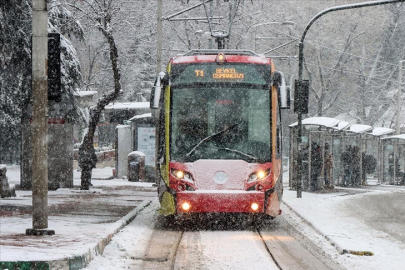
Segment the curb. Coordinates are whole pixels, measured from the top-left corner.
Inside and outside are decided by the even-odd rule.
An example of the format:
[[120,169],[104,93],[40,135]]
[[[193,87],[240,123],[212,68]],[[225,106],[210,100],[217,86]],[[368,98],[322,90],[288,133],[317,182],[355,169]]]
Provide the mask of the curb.
[[90,179],[93,180],[110,180],[114,179],[114,176],[109,176],[111,177],[97,177]]
[[79,255],[73,255],[70,257],[58,260],[50,261],[34,261],[26,262],[28,261],[10,262],[0,262],[0,269],[7,269],[11,270],[16,269],[27,270],[31,269],[40,270],[77,270],[86,267],[93,258],[97,255],[102,255],[105,248],[111,240],[113,236],[117,233],[128,224],[135,219],[139,212],[140,212],[150,205],[151,201],[149,200],[144,200],[141,204],[131,211],[126,215],[114,223],[110,224],[105,236],[97,240],[97,243],[92,246],[88,251],[83,254]]

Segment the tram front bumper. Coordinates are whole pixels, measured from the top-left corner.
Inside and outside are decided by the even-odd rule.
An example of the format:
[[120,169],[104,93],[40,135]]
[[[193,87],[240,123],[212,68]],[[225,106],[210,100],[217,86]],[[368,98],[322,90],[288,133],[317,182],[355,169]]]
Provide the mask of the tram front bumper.
[[219,191],[207,190],[205,191],[190,191],[178,192],[176,198],[176,203],[177,213],[264,213],[264,206],[265,196],[264,192],[254,191],[245,191],[223,190]]

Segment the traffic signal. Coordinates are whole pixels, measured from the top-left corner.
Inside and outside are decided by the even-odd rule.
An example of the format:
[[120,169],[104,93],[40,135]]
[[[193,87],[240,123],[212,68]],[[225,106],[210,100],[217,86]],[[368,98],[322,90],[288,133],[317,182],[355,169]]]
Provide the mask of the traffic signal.
[[60,44],[60,33],[48,33],[48,100],[53,100],[57,102],[61,101],[62,94],[61,83],[61,62],[60,55],[61,51]]
[[304,80],[298,81],[300,80],[295,80],[294,104],[294,112],[304,114],[308,114],[309,90],[309,82],[308,80]]

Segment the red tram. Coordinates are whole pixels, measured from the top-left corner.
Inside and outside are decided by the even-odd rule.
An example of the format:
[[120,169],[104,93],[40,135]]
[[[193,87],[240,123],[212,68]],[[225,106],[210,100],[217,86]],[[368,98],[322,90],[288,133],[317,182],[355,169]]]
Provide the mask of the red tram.
[[249,51],[225,50],[193,50],[184,55],[171,58],[166,70],[158,75],[151,96],[151,107],[157,123],[157,162],[156,167],[160,176],[158,188],[159,199],[161,204],[160,213],[166,216],[188,213],[254,213],[275,217],[281,213],[280,204],[283,189],[281,155],[281,123],[280,108],[289,108],[289,93],[281,72],[276,71],[272,60]]

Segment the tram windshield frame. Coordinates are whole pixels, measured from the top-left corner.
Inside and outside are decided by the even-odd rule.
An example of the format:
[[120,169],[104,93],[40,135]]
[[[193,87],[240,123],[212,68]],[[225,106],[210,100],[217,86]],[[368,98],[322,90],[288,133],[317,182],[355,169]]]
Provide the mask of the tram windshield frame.
[[262,80],[256,80],[257,83],[231,82],[227,81],[215,82],[209,81],[194,83],[190,81],[180,83],[176,83],[176,72],[172,78],[170,98],[170,120],[170,160],[178,162],[193,162],[200,159],[213,159],[244,160],[250,163],[260,163],[271,162],[271,101],[270,80],[270,65],[248,65],[256,70],[260,70],[257,76],[262,76]]

